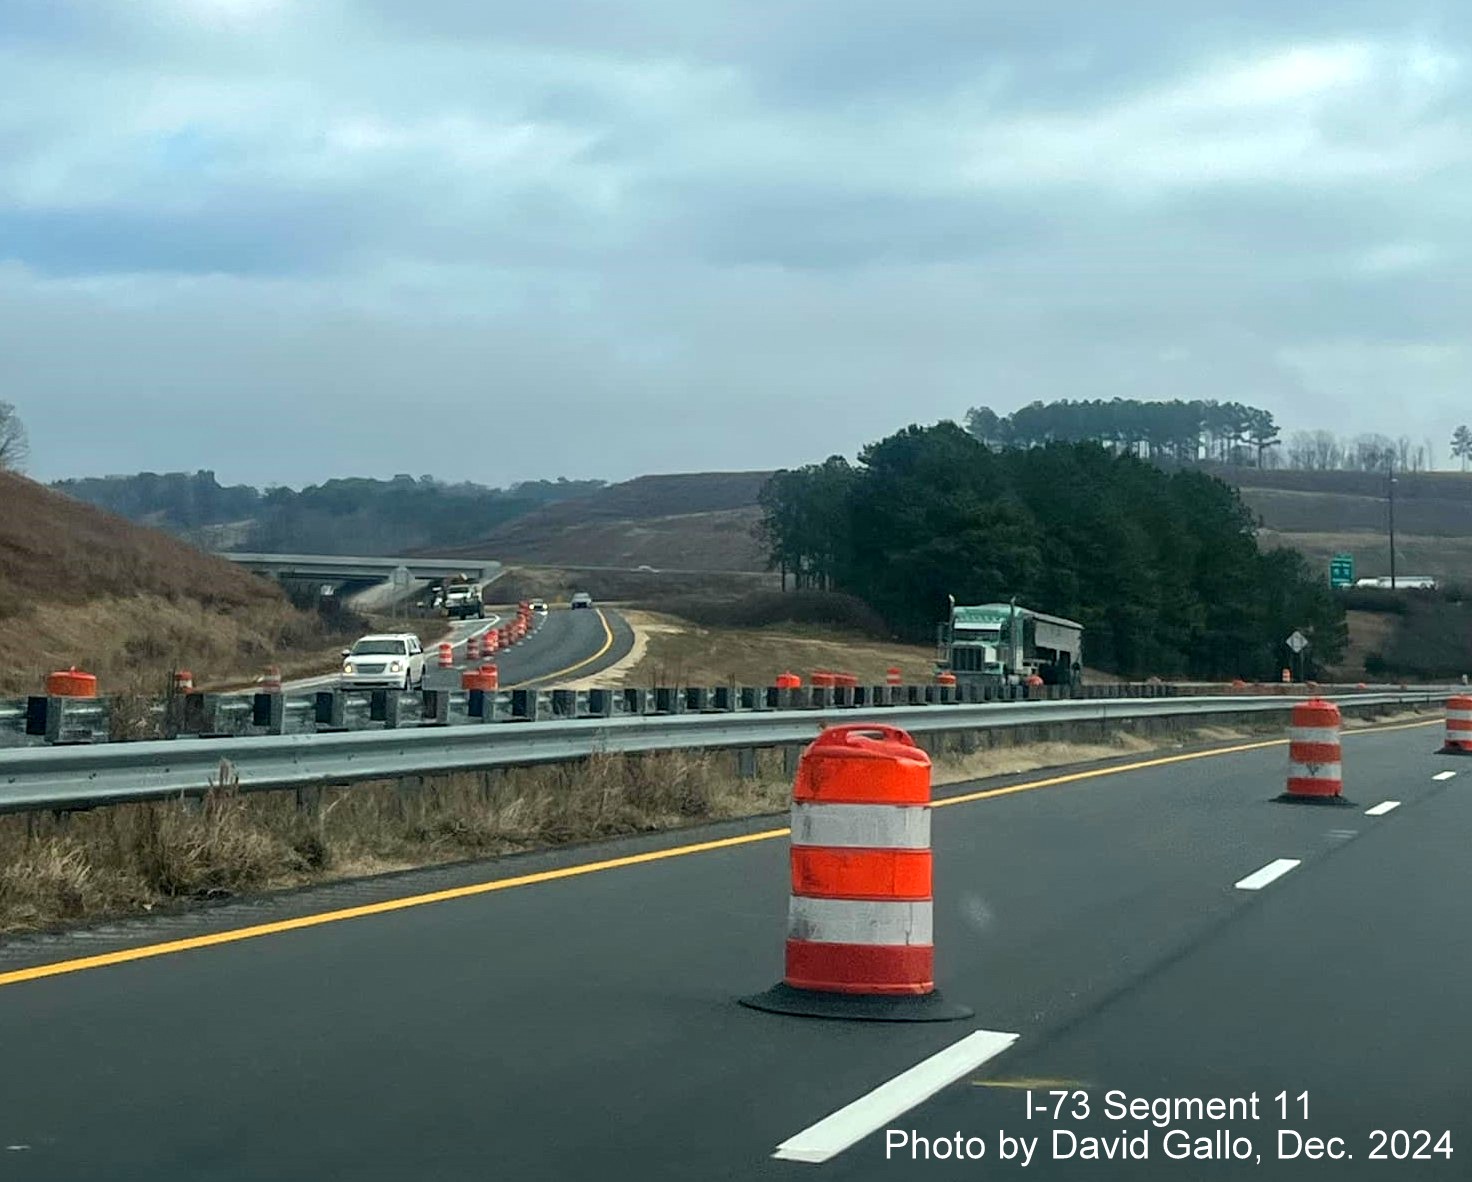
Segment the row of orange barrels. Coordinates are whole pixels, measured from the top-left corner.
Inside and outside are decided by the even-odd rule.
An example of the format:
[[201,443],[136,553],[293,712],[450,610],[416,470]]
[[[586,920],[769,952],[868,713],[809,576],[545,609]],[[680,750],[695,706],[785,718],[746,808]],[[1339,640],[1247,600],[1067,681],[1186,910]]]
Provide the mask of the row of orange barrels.
[[[816,671],[810,674],[809,683],[813,688],[856,688],[860,682],[855,674]],[[775,679],[775,686],[780,689],[796,689],[803,685],[802,677],[791,672],[784,672]],[[948,671],[940,671],[933,676],[935,685],[953,687],[957,685],[956,675]],[[889,667],[886,671],[886,685],[901,686],[904,682],[902,670],[897,667]],[[1033,673],[1026,679],[1025,684],[1031,686],[1044,685],[1042,678]]]

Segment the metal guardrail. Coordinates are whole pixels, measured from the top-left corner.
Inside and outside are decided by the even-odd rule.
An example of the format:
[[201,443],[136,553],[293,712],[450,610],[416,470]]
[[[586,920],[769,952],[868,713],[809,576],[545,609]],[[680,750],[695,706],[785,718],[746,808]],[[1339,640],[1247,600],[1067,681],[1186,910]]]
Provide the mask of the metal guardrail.
[[936,684],[894,686],[802,687],[791,691],[769,687],[667,687],[647,689],[520,689],[470,694],[453,688],[459,681],[460,671],[427,670],[428,692],[340,690],[331,676],[309,680],[284,693],[245,692],[191,693],[125,705],[114,728],[115,701],[107,697],[0,699],[0,749],[48,744],[110,742],[116,729],[129,739],[197,735],[271,735],[489,722],[545,721],[550,719],[718,711],[968,704],[1055,700],[1105,700],[1212,695],[1225,692],[1243,695],[1355,694],[1409,689],[1405,685],[1345,686],[1290,684],[1258,686],[1193,683],[1120,683],[1074,687],[941,686]]
[[[565,719],[520,726],[442,726],[339,733],[179,739],[0,751],[0,812],[80,808],[203,793],[224,775],[247,791],[344,784],[409,776],[569,761],[605,753],[638,753],[668,750],[769,748],[806,744],[828,725],[856,720],[855,708],[681,714]],[[1203,717],[1286,711],[1296,699],[1280,696],[1220,695],[1155,699],[1071,699],[1038,702],[872,707],[863,714],[920,734],[1052,723],[1120,721],[1164,716]],[[1445,690],[1358,693],[1345,701],[1364,706],[1425,705],[1442,702]]]

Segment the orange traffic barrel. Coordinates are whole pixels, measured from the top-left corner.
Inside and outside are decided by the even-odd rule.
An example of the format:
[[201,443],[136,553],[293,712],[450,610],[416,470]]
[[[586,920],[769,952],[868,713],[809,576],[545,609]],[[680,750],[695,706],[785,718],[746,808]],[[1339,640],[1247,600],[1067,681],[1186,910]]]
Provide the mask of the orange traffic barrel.
[[494,629],[490,629],[484,635],[482,639],[483,643],[483,655],[489,655],[495,653],[499,647],[498,642],[498,632]]
[[1440,753],[1447,754],[1472,755],[1472,696],[1459,695],[1449,698],[1446,703],[1445,741]]
[[498,688],[498,673],[495,666],[484,666],[478,669],[463,671],[461,678],[461,688],[467,690],[493,691]]
[[1281,670],[1280,678],[1282,683],[1290,683],[1292,679],[1290,670],[1286,667]]
[[815,688],[833,688],[836,683],[834,673],[814,671],[810,677],[810,684]]
[[802,753],[794,783],[791,817],[790,892],[784,979],[774,989],[742,1001],[753,1008],[793,1014],[899,1020],[933,1020],[971,1016],[971,1010],[943,1002],[934,983],[932,855],[930,838],[931,761],[906,732],[891,726],[859,724],[828,728]]
[[902,672],[900,668],[896,667],[889,667],[886,672],[886,684],[892,686],[898,686],[902,684]]
[[449,642],[441,642],[438,646],[438,667],[442,669],[448,669],[454,667],[453,644]]
[[173,675],[173,688],[175,693],[188,693],[193,691],[194,686],[192,672],[188,670],[176,670]]
[[774,684],[778,689],[793,689],[802,687],[802,680],[800,676],[789,672],[784,672],[776,677]]
[[73,665],[68,671],[54,672],[48,675],[45,682],[46,694],[50,697],[77,697],[88,698],[95,697],[97,693],[97,680],[95,675],[79,670]]
[[1341,717],[1338,707],[1330,701],[1314,698],[1293,705],[1289,734],[1289,763],[1285,793],[1276,799],[1289,803],[1347,804],[1342,795],[1342,768],[1340,735]]
[[957,683],[957,678],[953,672],[945,671],[940,671],[935,676],[935,681],[936,685],[954,687]]
[[260,692],[267,693],[282,693],[282,678],[279,666],[275,665],[267,665],[259,681]]
[[479,635],[472,635],[467,640],[466,644],[467,652],[466,651],[467,660],[471,662],[478,662],[481,658],[482,640]]

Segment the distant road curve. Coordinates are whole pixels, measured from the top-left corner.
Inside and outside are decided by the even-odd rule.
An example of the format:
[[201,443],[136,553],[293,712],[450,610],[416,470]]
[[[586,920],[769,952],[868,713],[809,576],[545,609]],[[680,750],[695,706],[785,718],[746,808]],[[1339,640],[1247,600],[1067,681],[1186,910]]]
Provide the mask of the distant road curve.
[[[635,639],[632,629],[620,613],[604,607],[589,611],[560,608],[550,611],[536,632],[522,643],[496,656],[500,684],[503,689],[549,686],[591,677],[617,663],[631,651]],[[437,668],[437,645],[427,644],[426,688],[459,687],[460,674],[466,667],[466,641],[470,636],[495,625],[499,617],[489,616],[486,620],[446,621],[454,646],[454,669],[448,672]],[[291,681],[283,688],[298,692],[330,688],[338,682],[336,673]]]

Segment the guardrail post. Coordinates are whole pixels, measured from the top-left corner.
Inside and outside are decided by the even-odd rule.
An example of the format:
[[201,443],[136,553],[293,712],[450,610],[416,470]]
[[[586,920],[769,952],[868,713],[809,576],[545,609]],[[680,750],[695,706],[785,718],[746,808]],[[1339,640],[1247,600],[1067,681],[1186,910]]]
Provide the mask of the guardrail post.
[[656,687],[653,692],[653,711],[658,714],[674,714],[680,712],[681,697],[676,689],[669,687]]
[[385,691],[383,722],[385,729],[397,729],[401,725],[403,700],[401,693],[397,690]]
[[833,697],[834,691],[832,687],[824,686],[809,686],[810,699],[807,705],[814,709],[827,709],[833,705]]
[[718,686],[711,689],[707,709],[722,712],[731,712],[735,707],[735,694],[730,686]]
[[538,718],[540,703],[539,693],[534,689],[518,689],[512,691],[511,714],[514,721],[536,722]]
[[757,753],[755,749],[749,748],[742,748],[737,750],[737,774],[740,779],[749,780],[757,777]]
[[252,710],[252,725],[266,729],[271,734],[276,735],[285,734],[285,695],[279,692],[273,693],[257,693],[253,695]]
[[576,717],[576,695],[575,691],[563,688],[551,690],[551,711],[554,717]]
[[749,711],[759,711],[767,708],[766,694],[761,687],[742,686],[739,691],[739,709]]
[[346,697],[340,689],[316,691],[314,698],[314,721],[318,731],[346,731]]
[[836,708],[851,708],[854,704],[854,688],[847,686],[836,686],[831,689],[832,705]]
[[482,689],[470,689],[467,695],[467,710],[470,721],[484,723],[496,721],[499,700],[497,691]]
[[624,713],[634,715],[641,715],[648,712],[648,695],[646,690],[636,687],[627,687],[622,690],[623,706]]
[[76,717],[68,717],[69,712],[74,710],[73,702],[86,702],[95,707],[97,699],[73,699],[62,697],[30,696],[27,701],[26,734],[44,736],[46,743],[54,745],[59,744],[90,743],[93,738],[92,725]]
[[710,687],[687,687],[685,705],[687,710],[693,712],[706,712],[712,709],[712,695]]
[[592,716],[606,718],[611,717],[614,707],[614,696],[613,691],[606,689],[589,689],[587,699],[587,711]]
[[220,731],[219,715],[220,711],[220,695],[207,693],[191,692],[183,697],[180,729],[182,734],[201,735],[218,735]]
[[850,691],[852,695],[852,705],[857,708],[861,708],[870,704],[870,687],[861,685],[853,687]]
[[797,770],[803,748],[795,745],[787,745],[782,748],[783,754],[784,778],[790,779],[796,775]]
[[422,690],[421,725],[446,726],[449,722],[450,691],[446,689]]

